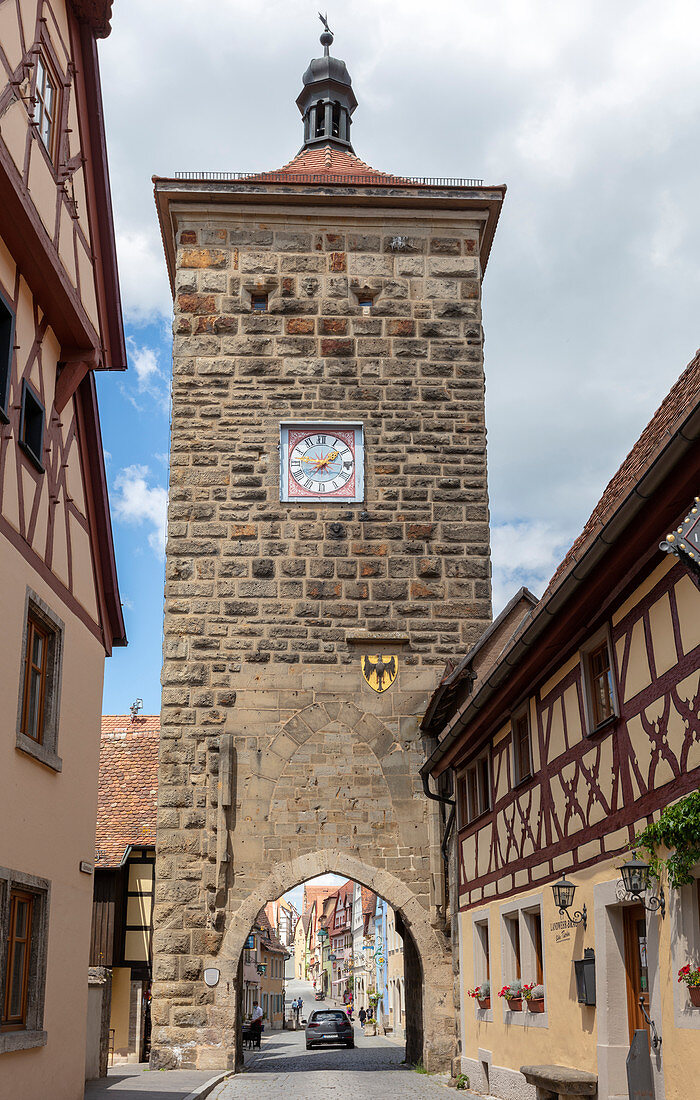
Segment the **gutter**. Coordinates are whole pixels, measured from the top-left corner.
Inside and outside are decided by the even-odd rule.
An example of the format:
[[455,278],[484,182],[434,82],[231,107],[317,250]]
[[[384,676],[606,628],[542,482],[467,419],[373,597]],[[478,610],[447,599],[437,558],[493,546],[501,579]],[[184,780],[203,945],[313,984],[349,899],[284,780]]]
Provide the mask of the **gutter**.
[[615,544],[665,479],[696,446],[700,436],[700,405],[697,405],[680,428],[671,435],[668,443],[603,527],[579,560],[574,562],[555,590],[534,609],[530,624],[513,643],[473,698],[467,699],[446,728],[447,733],[420,770],[423,779],[432,774],[454,744],[464,728],[478,716],[544,633],[565,604],[579,591],[611,547]]
[[449,855],[447,851],[447,847],[454,822],[456,806],[456,800],[450,796],[441,795],[430,790],[430,774],[425,774],[421,768],[421,778],[425,795],[430,799],[451,806],[441,845],[441,852],[444,863],[449,865]]

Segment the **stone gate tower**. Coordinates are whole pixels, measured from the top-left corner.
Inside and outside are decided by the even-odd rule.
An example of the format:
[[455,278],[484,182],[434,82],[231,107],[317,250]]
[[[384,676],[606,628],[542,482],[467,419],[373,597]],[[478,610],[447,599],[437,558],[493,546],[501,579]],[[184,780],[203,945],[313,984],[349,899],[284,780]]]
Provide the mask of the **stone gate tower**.
[[[323,56],[310,62],[297,103],[304,119],[304,144],[295,158],[278,172],[230,177],[196,174],[155,180],[156,199],[175,301],[172,432],[165,619],[153,1006],[153,1064],[227,1068],[237,1063],[241,949],[263,903],[313,875],[333,871],[370,886],[397,910],[406,941],[408,1053],[434,1070],[448,1065],[456,1043],[452,965],[444,924],[444,883],[436,804],[424,796],[418,771],[427,754],[418,724],[447,659],[474,642],[491,618],[480,286],[505,190],[473,180],[394,177],[370,168],[354,154],[349,131],[356,102],[346,65],[329,54],[333,35],[325,32]],[[215,989],[202,981],[205,966],[221,971]]]

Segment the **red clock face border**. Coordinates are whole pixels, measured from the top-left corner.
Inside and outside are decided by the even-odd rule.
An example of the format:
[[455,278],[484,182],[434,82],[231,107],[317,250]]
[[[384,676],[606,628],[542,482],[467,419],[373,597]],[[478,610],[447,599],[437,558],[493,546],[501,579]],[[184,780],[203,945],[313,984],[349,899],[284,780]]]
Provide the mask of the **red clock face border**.
[[[281,424],[280,454],[281,466],[281,499],[292,502],[314,501],[319,502],[357,502],[363,499],[364,486],[363,467],[364,462],[362,425],[357,423],[329,422],[310,422]],[[352,454],[353,472],[343,484],[334,489],[311,489],[299,482],[292,471],[293,452],[301,441],[312,436],[320,436],[341,441]]]

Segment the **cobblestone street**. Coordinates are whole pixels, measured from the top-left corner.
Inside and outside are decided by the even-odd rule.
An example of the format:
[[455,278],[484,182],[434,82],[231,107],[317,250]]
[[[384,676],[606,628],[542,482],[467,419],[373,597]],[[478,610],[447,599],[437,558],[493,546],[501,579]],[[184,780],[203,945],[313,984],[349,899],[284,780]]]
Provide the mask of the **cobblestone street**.
[[362,1100],[390,1100],[408,1098],[418,1100],[469,1094],[445,1092],[444,1078],[432,1078],[401,1065],[404,1054],[403,1046],[381,1037],[365,1037],[358,1025],[355,1030],[356,1048],[331,1047],[305,1050],[304,1030],[275,1032],[264,1039],[262,1052],[246,1053],[246,1072],[220,1085],[211,1093],[211,1100],[312,1100],[329,1096]]

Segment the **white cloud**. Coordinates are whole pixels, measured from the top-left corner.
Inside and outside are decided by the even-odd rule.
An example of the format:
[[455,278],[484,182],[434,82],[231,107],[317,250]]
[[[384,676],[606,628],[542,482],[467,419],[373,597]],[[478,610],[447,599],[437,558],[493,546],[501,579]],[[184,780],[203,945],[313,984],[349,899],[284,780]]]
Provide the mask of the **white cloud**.
[[510,522],[494,524],[491,529],[493,573],[493,604],[494,616],[498,614],[520,586],[526,585],[539,598],[577,532],[559,530],[550,523],[535,520]]
[[163,558],[165,553],[167,514],[167,489],[156,484],[149,484],[150,472],[148,466],[132,465],[121,470],[114,480],[115,494],[112,501],[112,509],[118,520],[135,525],[144,525],[151,528],[148,534],[148,545],[158,557]]
[[[170,382],[168,376],[159,364],[159,350],[149,346],[139,344],[133,336],[127,336],[127,343],[128,358],[135,375],[139,394],[151,397],[160,407],[162,411],[167,412],[169,407],[170,393]],[[122,383],[122,391],[135,407],[140,410],[141,406],[125,383]]]
[[134,227],[118,229],[121,222],[133,220],[133,213],[120,210],[115,206],[116,238],[122,301],[127,320],[131,323],[143,323],[161,315],[169,315],[172,310],[172,302],[160,239],[156,231]]

